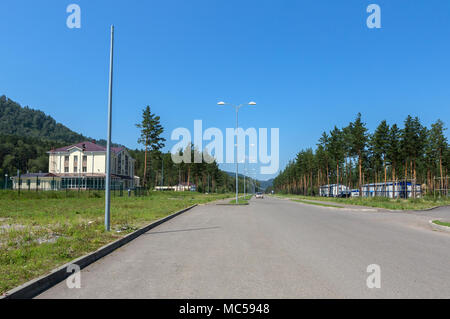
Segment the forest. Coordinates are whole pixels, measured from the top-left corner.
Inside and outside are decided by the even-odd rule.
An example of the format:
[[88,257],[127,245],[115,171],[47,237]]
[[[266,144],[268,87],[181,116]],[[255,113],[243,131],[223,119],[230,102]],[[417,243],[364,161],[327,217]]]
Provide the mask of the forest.
[[[29,173],[48,172],[48,150],[92,139],[72,131],[64,125],[58,123],[51,117],[40,111],[22,106],[4,96],[0,96],[0,186],[3,185],[5,173],[11,176],[16,175],[18,169],[22,173],[31,172]],[[189,183],[197,185],[198,192],[230,192],[235,190],[235,178],[228,173],[220,170],[216,162],[209,164],[205,163],[177,164],[173,163],[170,153],[164,153],[158,148],[148,150],[146,162],[144,149],[129,150],[131,156],[136,159],[135,174],[145,181],[148,188],[161,185],[172,186],[181,183]],[[106,140],[96,140],[97,144],[106,145]],[[186,151],[195,152],[195,147],[191,146]],[[243,181],[239,181],[240,191],[243,191]],[[145,162],[149,168],[144,174]],[[250,183],[247,183],[247,190],[251,189]],[[112,142],[113,147],[119,145]],[[164,128],[160,127],[161,133]],[[243,179],[242,175],[239,179]]]
[[448,172],[450,164],[450,149],[445,133],[446,128],[443,121],[438,120],[429,127],[423,126],[418,117],[407,116],[402,126],[395,124],[388,124],[386,120],[381,121],[373,133],[369,132],[359,113],[354,120],[345,127],[339,128],[335,126],[330,132],[324,132],[320,138],[315,149],[309,148],[301,150],[297,155],[274,180],[274,189],[279,192],[314,196],[318,195],[319,187],[326,184],[341,184],[353,189],[360,189],[361,185],[372,183],[382,183],[390,181],[407,180],[421,184],[424,192],[430,195],[437,190],[448,189]]

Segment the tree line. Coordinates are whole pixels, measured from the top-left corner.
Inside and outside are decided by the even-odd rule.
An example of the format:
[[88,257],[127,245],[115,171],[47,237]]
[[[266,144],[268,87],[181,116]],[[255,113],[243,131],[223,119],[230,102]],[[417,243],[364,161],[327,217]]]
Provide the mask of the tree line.
[[334,127],[331,131],[323,133],[318,142],[315,150],[308,148],[300,151],[294,160],[290,161],[286,167],[274,180],[274,189],[279,192],[294,193],[308,195],[318,195],[319,187],[326,184],[341,184],[353,189],[359,189],[361,194],[361,186],[368,183],[384,183],[391,181],[408,180],[422,185],[424,193],[432,193],[436,190],[448,189],[448,179],[446,178],[450,164],[450,149],[445,133],[446,127],[442,120],[438,120],[428,128],[421,123],[418,117],[407,116],[401,129],[397,124],[389,125],[385,119],[379,124],[373,133],[369,132],[359,112],[354,121],[342,128]]
[[[152,112],[150,106],[143,108],[141,121],[136,125],[140,130],[141,133],[137,142],[143,146],[143,150],[138,150],[130,151],[130,155],[136,159],[135,173],[141,177],[143,186],[147,188],[153,188],[156,186],[174,186],[180,184],[190,185],[195,184],[198,192],[230,192],[235,191],[235,178],[226,172],[220,170],[218,164],[212,157],[208,158],[208,154],[201,155],[197,149],[193,144],[188,145],[184,150],[179,150],[179,156],[182,157],[185,153],[190,153],[191,163],[174,163],[171,152],[165,153],[160,151],[165,145],[165,140],[162,136],[164,129],[161,123],[160,117]],[[256,181],[248,180],[245,188],[247,192],[251,190],[253,181],[258,188],[258,184]],[[239,176],[239,183],[240,191],[244,192],[244,185],[243,176]],[[201,163],[195,163],[193,159],[198,157],[203,159]]]
[[37,138],[14,135],[8,135],[0,134],[0,179],[4,178],[5,174],[12,176],[16,176],[19,169],[21,173],[32,172],[48,172],[49,161],[47,152],[52,149],[65,146],[65,143],[46,140]]
[[[49,116],[40,111],[21,106],[5,96],[0,96],[0,181],[7,174],[11,176],[16,175],[18,169],[22,173],[48,172],[49,161],[47,152],[52,149],[61,147],[92,139],[72,131]],[[138,141],[144,149],[129,150],[131,156],[136,160],[135,169],[135,174],[140,177],[143,185],[149,189],[159,185],[172,186],[180,184],[195,184],[199,192],[235,192],[235,177],[219,169],[218,164],[214,161],[198,163],[187,163],[175,164],[172,160],[171,154],[162,152],[165,140],[162,136],[164,129],[160,122],[160,117],[151,112],[150,106],[146,106],[142,112],[142,119],[137,125],[141,132]],[[193,159],[197,151],[191,144],[187,149],[181,150],[181,154],[191,151]],[[240,191],[243,192],[243,176],[239,176],[239,183]],[[106,140],[97,140],[96,143],[106,147]],[[250,191],[251,183],[247,182],[246,190]],[[113,142],[112,146],[120,146]]]

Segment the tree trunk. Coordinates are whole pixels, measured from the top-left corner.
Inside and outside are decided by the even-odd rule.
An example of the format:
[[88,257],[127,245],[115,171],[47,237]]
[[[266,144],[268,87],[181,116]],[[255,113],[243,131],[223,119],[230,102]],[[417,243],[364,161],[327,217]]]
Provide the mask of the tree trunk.
[[440,152],[440,164],[439,162],[440,168],[440,190],[441,188],[440,193],[444,187],[443,186],[443,177],[442,170],[443,172],[442,165],[442,152]]
[[145,152],[144,169],[144,177],[143,175],[144,181],[144,188],[147,184],[147,174],[146,176],[147,170],[147,144],[145,148]]
[[190,171],[191,169],[189,165],[188,170],[187,183],[188,189],[190,185]]
[[362,195],[362,178],[361,180],[362,176],[362,164],[361,153],[360,151],[358,155],[359,169],[359,184],[360,198]]
[[330,184],[329,180],[329,176],[328,163],[327,163],[326,167],[327,181],[327,185],[329,185]]
[[337,164],[337,193],[336,195],[340,194],[339,193],[339,164]]

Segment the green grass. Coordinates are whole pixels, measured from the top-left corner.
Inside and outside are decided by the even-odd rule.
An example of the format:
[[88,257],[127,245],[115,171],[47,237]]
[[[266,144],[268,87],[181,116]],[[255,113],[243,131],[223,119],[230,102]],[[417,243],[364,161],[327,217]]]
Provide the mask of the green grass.
[[333,205],[324,203],[313,202],[305,200],[301,200],[302,199],[298,200],[293,200],[293,201],[302,203],[307,204],[315,205],[319,206],[328,207],[338,208],[342,208],[342,206]]
[[289,198],[295,200],[311,200],[323,202],[346,204],[347,205],[353,205],[373,207],[394,210],[421,210],[439,206],[450,205],[450,198],[437,198],[429,197],[413,199],[392,199],[380,197],[366,198],[354,197],[356,198],[340,198],[318,197],[312,197],[299,195],[285,194],[278,194],[274,196],[285,198]]
[[194,204],[200,204],[220,199],[231,198],[231,194],[204,194],[188,192],[151,192],[149,196],[143,197],[111,197],[111,232],[104,232],[104,197],[102,193],[69,193],[67,198],[65,192],[44,193],[31,193],[24,192],[21,197],[17,198],[15,192],[0,192],[0,295],[9,290],[27,281],[42,275],[56,267],[95,250],[106,244],[124,236],[153,221],[159,219],[179,210]]
[[245,199],[243,195],[242,196],[238,198],[238,203],[236,204],[236,200],[235,198],[229,201],[229,204],[239,205],[246,205],[250,203],[248,201],[254,196],[252,195],[247,195],[246,194]]
[[433,223],[438,225],[443,226],[450,227],[450,222],[443,222],[438,220],[434,220],[436,221],[433,221]]

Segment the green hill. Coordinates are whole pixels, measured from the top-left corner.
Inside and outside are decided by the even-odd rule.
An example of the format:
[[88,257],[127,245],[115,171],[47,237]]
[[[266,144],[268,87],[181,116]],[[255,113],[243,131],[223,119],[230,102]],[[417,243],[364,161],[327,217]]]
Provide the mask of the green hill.
[[70,144],[79,142],[88,138],[71,130],[60,123],[58,123],[50,116],[41,111],[32,109],[27,106],[26,107],[22,107],[17,103],[3,95],[0,98],[0,134],[9,135],[14,135],[26,137],[38,138]]
[[53,148],[77,143],[84,140],[89,140],[91,139],[71,130],[62,124],[57,122],[50,116],[41,111],[32,109],[28,107],[23,107],[19,104],[3,95],[0,98],[0,177],[7,173],[10,175],[16,174],[17,170],[24,172],[28,171],[33,172],[46,172],[48,169],[48,156],[46,152]]

